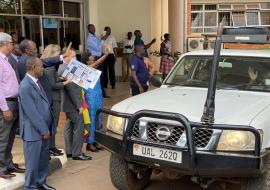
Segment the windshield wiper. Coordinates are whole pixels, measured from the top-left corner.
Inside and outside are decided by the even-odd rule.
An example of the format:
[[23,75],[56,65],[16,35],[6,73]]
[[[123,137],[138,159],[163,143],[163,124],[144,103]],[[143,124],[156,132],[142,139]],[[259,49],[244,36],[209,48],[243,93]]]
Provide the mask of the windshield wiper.
[[[269,89],[269,86],[267,85],[250,84],[249,84],[237,84],[239,85],[235,85],[224,87],[225,88],[220,88],[218,89],[227,90],[235,89],[240,90],[262,90]],[[244,88],[244,87],[248,87],[249,88]],[[256,87],[258,88],[255,88]]]

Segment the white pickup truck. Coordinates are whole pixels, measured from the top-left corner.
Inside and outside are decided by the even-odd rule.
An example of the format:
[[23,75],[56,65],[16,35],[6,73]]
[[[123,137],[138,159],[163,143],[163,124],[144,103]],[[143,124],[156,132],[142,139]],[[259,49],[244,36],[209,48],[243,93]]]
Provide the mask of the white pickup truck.
[[[241,190],[252,190],[256,189],[265,190],[270,190],[270,160],[269,156],[270,138],[270,50],[221,50],[215,73],[213,69],[214,60],[213,51],[206,51],[199,51],[183,54],[165,80],[160,88],[127,99],[113,106],[111,110],[100,110],[98,114],[102,113],[109,114],[106,128],[96,130],[96,137],[98,142],[111,152],[110,169],[111,180],[115,187],[121,190],[136,190],[143,189],[149,180],[153,169],[159,169],[167,173],[173,173],[181,175],[189,175],[193,181],[206,188],[216,179],[235,179],[241,181]],[[215,79],[214,116],[211,122],[203,121],[202,116],[205,112],[211,79]]]

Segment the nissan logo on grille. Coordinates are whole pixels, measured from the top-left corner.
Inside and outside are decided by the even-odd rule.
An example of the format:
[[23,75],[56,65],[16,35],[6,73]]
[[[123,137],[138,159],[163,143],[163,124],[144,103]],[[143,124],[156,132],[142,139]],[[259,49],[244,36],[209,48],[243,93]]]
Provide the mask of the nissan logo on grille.
[[158,128],[156,132],[156,137],[160,140],[162,141],[166,140],[171,136],[171,132],[169,128],[165,126],[162,126]]

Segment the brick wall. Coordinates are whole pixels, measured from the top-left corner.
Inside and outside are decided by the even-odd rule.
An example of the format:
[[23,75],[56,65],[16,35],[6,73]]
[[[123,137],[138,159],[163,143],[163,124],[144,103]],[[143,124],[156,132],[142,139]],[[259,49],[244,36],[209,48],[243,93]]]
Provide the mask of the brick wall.
[[191,35],[191,0],[187,0],[187,17],[186,15],[187,21],[187,34],[188,36]]

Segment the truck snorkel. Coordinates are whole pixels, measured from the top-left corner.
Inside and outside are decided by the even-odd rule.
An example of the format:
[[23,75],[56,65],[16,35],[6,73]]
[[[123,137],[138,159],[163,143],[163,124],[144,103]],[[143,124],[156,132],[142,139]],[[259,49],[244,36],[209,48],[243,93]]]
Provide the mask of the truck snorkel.
[[220,52],[222,43],[222,37],[221,39],[223,32],[223,20],[219,25],[215,45],[213,57],[213,63],[212,65],[210,79],[208,88],[207,97],[204,107],[203,114],[201,120],[201,122],[208,124],[210,124],[214,123],[215,102],[216,83],[217,77],[217,73],[220,56]]

